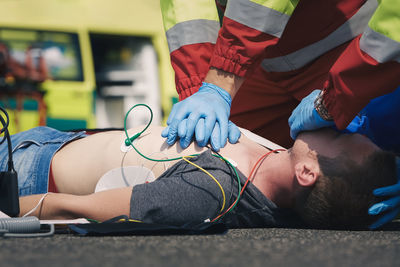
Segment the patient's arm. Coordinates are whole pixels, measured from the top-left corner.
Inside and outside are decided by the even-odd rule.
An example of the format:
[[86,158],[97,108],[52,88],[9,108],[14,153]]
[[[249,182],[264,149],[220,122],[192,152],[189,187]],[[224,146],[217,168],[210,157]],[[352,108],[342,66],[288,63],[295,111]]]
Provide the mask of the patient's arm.
[[[33,213],[30,215],[43,219],[64,219],[87,218],[102,221],[121,215],[125,215],[129,216],[129,212],[132,187],[124,187],[126,188],[121,188],[104,191],[88,195],[80,196],[68,194],[56,193],[48,194],[45,198],[40,207]],[[43,194],[38,195],[33,195],[24,197],[20,197],[20,217],[36,206]]]

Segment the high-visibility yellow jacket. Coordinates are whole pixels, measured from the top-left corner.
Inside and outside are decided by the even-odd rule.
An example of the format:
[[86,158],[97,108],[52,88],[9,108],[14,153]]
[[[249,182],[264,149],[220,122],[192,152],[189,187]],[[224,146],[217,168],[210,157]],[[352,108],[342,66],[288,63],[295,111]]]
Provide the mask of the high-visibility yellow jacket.
[[177,89],[181,100],[197,91],[210,66],[244,77],[249,76],[254,68],[260,66],[267,72],[288,72],[300,69],[329,51],[345,43],[351,42],[332,66],[325,87],[325,102],[338,127],[344,129],[351,120],[371,99],[394,90],[400,83],[400,1],[396,0],[323,0],[214,0],[161,0],[161,5],[165,29],[170,50],[172,64],[175,71]]

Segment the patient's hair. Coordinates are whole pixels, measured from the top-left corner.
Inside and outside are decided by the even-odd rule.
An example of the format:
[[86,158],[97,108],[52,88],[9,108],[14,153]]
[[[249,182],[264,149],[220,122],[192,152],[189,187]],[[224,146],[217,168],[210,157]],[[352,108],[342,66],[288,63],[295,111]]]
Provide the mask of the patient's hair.
[[365,229],[378,218],[367,214],[369,207],[378,201],[384,200],[374,196],[372,191],[377,188],[397,183],[396,170],[395,155],[389,152],[379,150],[374,152],[363,160],[363,162],[359,164],[352,160],[349,155],[343,153],[339,156],[335,158],[329,158],[322,156],[318,156],[318,160],[322,174],[315,183],[314,187],[302,196],[295,209],[299,214],[307,225],[314,228],[333,229]]

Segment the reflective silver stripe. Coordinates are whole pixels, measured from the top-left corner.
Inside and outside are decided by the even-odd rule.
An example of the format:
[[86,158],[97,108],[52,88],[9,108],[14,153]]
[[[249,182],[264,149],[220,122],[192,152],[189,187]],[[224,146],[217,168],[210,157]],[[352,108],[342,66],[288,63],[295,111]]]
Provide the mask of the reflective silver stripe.
[[368,27],[363,34],[360,40],[360,48],[369,55],[373,58],[380,63],[384,63],[390,61],[396,61],[400,63],[400,43],[393,40],[380,33],[377,32]]
[[176,24],[166,32],[167,39],[170,53],[176,50],[185,45],[200,43],[215,43],[218,36],[218,32],[220,28],[219,22],[211,20],[191,20]]
[[[279,38],[282,34],[285,27],[290,17],[289,15],[279,12],[275,10],[255,3],[247,0],[230,0],[228,4],[225,12],[225,16],[233,20],[252,28]],[[247,15],[251,13],[251,16]]]
[[367,25],[378,4],[376,0],[369,0],[346,22],[325,38],[321,40],[287,55],[279,57],[264,59],[260,65],[267,71],[276,72],[284,72],[298,69],[304,66],[328,51],[352,39],[363,32]]

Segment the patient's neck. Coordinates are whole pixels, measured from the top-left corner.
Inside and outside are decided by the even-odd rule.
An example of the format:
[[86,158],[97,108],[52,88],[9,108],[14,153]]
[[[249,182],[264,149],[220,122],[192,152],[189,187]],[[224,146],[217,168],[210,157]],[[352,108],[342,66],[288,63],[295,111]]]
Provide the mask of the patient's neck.
[[278,153],[274,153],[270,155],[261,162],[255,173],[254,178],[252,181],[255,186],[269,199],[275,203],[278,207],[285,208],[291,208],[294,203],[294,195],[295,191],[293,177],[294,179],[294,171],[289,153],[286,151]]

